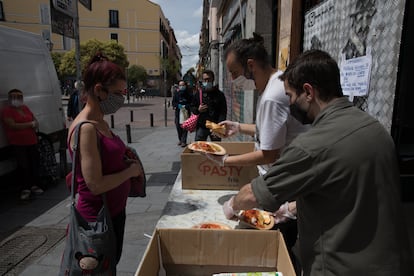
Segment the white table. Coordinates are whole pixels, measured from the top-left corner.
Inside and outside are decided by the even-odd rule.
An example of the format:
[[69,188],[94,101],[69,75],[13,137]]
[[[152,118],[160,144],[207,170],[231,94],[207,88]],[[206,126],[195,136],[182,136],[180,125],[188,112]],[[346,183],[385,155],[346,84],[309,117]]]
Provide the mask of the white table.
[[228,225],[233,228],[239,228],[239,223],[231,220],[227,220],[222,211],[222,204],[226,201],[233,195],[235,195],[238,191],[220,190],[196,190],[182,189],[181,170],[177,177],[171,192],[167,203],[163,213],[156,226],[158,228],[189,228],[200,223],[207,222],[217,222]]

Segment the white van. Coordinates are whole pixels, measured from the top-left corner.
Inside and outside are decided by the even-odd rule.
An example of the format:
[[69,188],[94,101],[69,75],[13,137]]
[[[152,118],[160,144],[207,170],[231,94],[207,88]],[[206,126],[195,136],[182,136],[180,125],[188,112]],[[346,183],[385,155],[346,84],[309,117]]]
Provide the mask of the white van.
[[[24,102],[31,110],[39,122],[39,131],[51,136],[53,141],[65,134],[65,121],[61,98],[61,91],[55,68],[49,51],[43,39],[40,35],[6,27],[0,25],[0,110],[7,104],[8,98],[8,93],[11,89],[16,88],[22,91],[24,96]],[[2,126],[0,126],[0,176],[13,170],[15,166],[8,149],[8,143]]]

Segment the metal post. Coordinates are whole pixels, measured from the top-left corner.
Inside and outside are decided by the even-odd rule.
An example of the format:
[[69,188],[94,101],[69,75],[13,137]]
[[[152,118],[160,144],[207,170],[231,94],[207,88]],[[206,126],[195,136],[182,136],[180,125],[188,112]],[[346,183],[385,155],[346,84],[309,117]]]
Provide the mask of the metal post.
[[167,127],[167,100],[165,97],[164,107],[165,105],[164,111],[164,115],[165,127]]
[[153,113],[150,113],[150,126],[153,127],[154,126],[154,122]]
[[130,144],[131,142],[131,129],[129,124],[127,124],[126,127],[127,143]]
[[114,126],[114,115],[112,114],[110,115],[111,123],[111,127],[113,130]]
[[130,110],[130,122],[133,122],[134,121],[133,110]]
[[78,5],[78,1],[75,1],[75,8],[74,27],[74,33],[75,47],[75,51],[76,71],[76,79],[80,84],[81,78],[81,72],[80,53],[80,37],[79,22]]
[[162,57],[163,75],[163,81],[164,99],[164,115],[165,127],[167,127],[167,98],[166,100],[167,95],[166,78],[167,78],[166,67],[166,60],[164,54],[164,42],[165,41],[161,40],[161,53]]

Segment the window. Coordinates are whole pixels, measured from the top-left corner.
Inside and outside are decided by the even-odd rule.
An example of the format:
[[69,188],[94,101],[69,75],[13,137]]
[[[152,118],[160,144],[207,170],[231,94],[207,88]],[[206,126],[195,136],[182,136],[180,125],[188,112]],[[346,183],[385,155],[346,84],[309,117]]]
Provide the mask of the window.
[[116,40],[114,41],[118,42],[118,34],[116,33],[111,33],[110,35],[110,39],[112,40]]
[[5,21],[3,7],[3,3],[4,2],[0,1],[0,21]]
[[119,26],[119,14],[118,10],[109,10],[109,27],[114,27],[118,28]]

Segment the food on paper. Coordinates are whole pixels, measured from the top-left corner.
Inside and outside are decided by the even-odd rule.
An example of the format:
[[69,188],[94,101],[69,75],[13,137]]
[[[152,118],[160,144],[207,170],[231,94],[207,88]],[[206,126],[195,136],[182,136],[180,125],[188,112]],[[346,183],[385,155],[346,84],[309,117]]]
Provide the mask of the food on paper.
[[237,215],[240,220],[241,221],[257,229],[262,230],[267,230],[272,229],[275,223],[272,213],[265,211],[257,209],[252,209],[250,210],[241,210]]
[[230,230],[231,228],[231,227],[225,224],[220,223],[216,222],[205,222],[193,226],[192,228],[201,229],[213,229]]
[[225,135],[226,133],[226,129],[224,125],[220,125],[216,123],[212,122],[208,120],[206,120],[205,126],[210,129],[211,129],[213,133],[217,133],[221,135]]
[[188,146],[189,149],[194,151],[199,152],[211,154],[220,155],[224,155],[226,154],[226,150],[220,145],[212,142],[201,141],[197,141],[197,142],[192,143],[189,145]]

